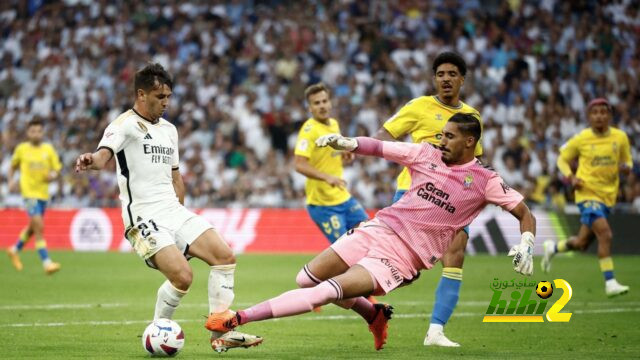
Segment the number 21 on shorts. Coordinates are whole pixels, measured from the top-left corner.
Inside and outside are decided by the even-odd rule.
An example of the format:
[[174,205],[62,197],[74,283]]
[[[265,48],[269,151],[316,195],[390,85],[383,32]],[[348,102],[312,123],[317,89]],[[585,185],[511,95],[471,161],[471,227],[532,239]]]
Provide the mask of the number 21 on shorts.
[[146,259],[148,253],[155,247],[156,243],[155,239],[151,236],[151,231],[157,231],[159,230],[156,223],[151,219],[141,222],[127,230],[125,234],[127,238],[138,255]]

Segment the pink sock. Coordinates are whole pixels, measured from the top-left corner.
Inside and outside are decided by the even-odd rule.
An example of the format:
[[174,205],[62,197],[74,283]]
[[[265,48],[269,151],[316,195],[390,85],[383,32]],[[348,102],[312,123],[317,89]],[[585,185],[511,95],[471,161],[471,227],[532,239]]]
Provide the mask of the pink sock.
[[244,310],[238,311],[239,324],[242,325],[250,321],[257,321],[269,319],[273,317],[273,315],[269,301],[265,301],[249,308]]
[[[353,310],[363,317],[369,324],[372,320],[376,313],[374,305],[370,301],[363,297],[359,297],[357,298],[353,298],[341,300],[335,302],[336,305],[348,310]],[[300,287],[305,288],[316,286],[320,281],[311,271],[307,265],[305,265],[298,274],[296,278],[296,282]]]
[[242,311],[238,312],[240,324],[245,324],[249,322],[296,315],[312,311],[314,307],[321,306],[334,301],[338,300],[343,291],[340,287],[334,280],[328,280],[314,287],[292,290],[284,293],[279,296]]

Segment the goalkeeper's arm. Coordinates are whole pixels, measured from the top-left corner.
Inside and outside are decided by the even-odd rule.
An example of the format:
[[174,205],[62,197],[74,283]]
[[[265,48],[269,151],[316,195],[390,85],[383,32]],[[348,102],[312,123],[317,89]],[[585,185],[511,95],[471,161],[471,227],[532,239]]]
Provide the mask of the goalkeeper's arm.
[[510,250],[509,255],[514,257],[513,262],[514,270],[517,272],[527,276],[533,274],[533,250],[535,239],[536,219],[526,204],[522,201],[514,208],[509,212],[520,221],[521,242]]
[[381,157],[399,164],[410,167],[419,160],[419,154],[428,155],[438,151],[431,145],[396,142],[381,141],[377,139],[368,137],[362,137],[352,138],[344,137],[339,134],[329,134],[321,137],[316,140],[316,145],[319,147],[329,146],[335,149],[355,152],[356,154]]

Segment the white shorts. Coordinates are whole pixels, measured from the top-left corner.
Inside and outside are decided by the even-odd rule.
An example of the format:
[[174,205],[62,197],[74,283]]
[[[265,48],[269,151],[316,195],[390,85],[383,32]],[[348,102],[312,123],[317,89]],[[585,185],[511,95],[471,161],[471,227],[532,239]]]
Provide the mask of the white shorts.
[[149,259],[164,247],[174,245],[189,259],[188,252],[189,246],[202,234],[209,229],[213,229],[212,225],[203,218],[181,206],[181,207],[173,209],[153,218],[146,218],[138,217],[134,226],[126,229],[125,236],[135,251],[150,267],[155,268]]

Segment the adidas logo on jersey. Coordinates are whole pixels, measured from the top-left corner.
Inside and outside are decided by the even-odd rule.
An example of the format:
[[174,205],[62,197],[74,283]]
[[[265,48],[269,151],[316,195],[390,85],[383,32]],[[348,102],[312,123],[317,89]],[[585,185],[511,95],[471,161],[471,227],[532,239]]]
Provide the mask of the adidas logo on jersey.
[[148,133],[147,133],[144,138],[144,139],[148,139],[151,140],[152,138],[150,134]]

